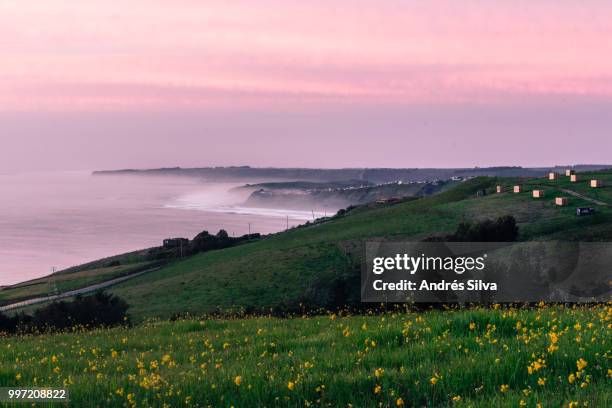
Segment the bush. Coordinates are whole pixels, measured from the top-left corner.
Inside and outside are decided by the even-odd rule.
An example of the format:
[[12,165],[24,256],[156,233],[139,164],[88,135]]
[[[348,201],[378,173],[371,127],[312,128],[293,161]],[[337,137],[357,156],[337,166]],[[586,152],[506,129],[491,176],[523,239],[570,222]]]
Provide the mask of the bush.
[[116,296],[100,291],[91,296],[84,297],[78,296],[74,301],[61,301],[52,303],[35,311],[32,315],[20,314],[10,318],[0,312],[0,331],[8,333],[25,332],[39,332],[68,329],[74,327],[81,327],[90,328],[123,324],[128,322],[127,310],[129,306],[124,300]]
[[237,238],[229,237],[229,234],[225,230],[221,229],[216,235],[212,235],[208,231],[204,231],[197,235],[190,243],[190,249],[191,253],[205,252],[212,250],[227,248],[252,239],[256,239],[260,238],[260,234],[245,235]]
[[0,312],[0,333],[2,332],[9,333],[13,333],[15,330],[16,324],[17,326],[16,320],[14,317],[10,317]]
[[466,242],[514,242],[518,237],[518,229],[515,218],[512,216],[509,215],[500,217],[496,221],[486,220],[475,224],[469,223],[463,223],[459,225],[456,232],[452,235],[453,241]]
[[487,220],[476,223],[466,222],[459,224],[454,234],[427,238],[425,241],[432,242],[513,242],[518,239],[519,231],[515,218],[510,215],[506,215],[494,220]]

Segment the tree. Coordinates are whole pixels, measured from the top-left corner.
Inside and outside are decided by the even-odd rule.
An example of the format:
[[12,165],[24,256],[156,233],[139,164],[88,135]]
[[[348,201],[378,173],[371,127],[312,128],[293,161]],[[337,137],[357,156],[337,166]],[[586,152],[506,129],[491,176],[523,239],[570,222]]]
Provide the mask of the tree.
[[435,236],[425,239],[426,242],[513,242],[518,239],[519,231],[515,218],[510,215],[506,215],[493,220],[488,219],[477,223],[464,222],[459,224],[455,232],[451,235]]

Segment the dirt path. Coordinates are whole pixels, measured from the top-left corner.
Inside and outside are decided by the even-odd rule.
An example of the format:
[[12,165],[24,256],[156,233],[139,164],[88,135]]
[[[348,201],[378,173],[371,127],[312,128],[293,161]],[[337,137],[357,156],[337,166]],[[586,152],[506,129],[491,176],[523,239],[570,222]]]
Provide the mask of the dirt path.
[[154,267],[156,268],[149,269],[136,273],[116,278],[96,284],[69,291],[56,295],[46,296],[33,298],[0,307],[0,311],[6,311],[36,304],[80,295],[93,292],[122,282],[127,280],[159,269],[159,267]]
[[599,200],[588,197],[574,191],[567,189],[561,189],[561,191],[562,191],[573,196],[580,198],[598,205],[606,206],[610,206],[611,205],[607,203]]

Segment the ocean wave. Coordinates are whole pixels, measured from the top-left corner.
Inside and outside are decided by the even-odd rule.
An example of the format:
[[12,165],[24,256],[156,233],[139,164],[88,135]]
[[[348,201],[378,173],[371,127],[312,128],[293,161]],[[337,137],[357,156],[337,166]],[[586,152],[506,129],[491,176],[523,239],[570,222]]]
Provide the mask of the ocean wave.
[[264,217],[283,218],[288,218],[292,220],[300,220],[304,221],[322,217],[326,214],[322,212],[316,211],[304,211],[283,209],[269,208],[234,206],[230,205],[224,206],[211,207],[192,202],[177,202],[164,205],[165,208],[202,211],[243,215],[252,215]]

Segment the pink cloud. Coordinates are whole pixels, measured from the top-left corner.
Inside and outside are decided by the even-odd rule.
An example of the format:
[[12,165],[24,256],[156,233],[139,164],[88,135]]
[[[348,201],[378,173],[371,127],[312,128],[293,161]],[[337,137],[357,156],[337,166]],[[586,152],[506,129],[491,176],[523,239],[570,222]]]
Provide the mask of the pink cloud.
[[184,1],[180,2],[134,1],[127,3],[94,1],[77,3],[61,0],[31,3],[11,1],[1,3],[0,46],[4,52],[0,67],[0,110],[90,110],[261,107],[283,108],[336,103],[366,104],[371,103],[409,104],[468,102],[502,103],[516,97],[541,96],[612,97],[612,45],[603,39],[611,37],[612,29],[606,17],[612,14],[612,5],[602,2],[561,3],[551,1],[504,4],[487,2],[455,1],[418,3],[318,2],[291,4],[267,0],[262,2]]

